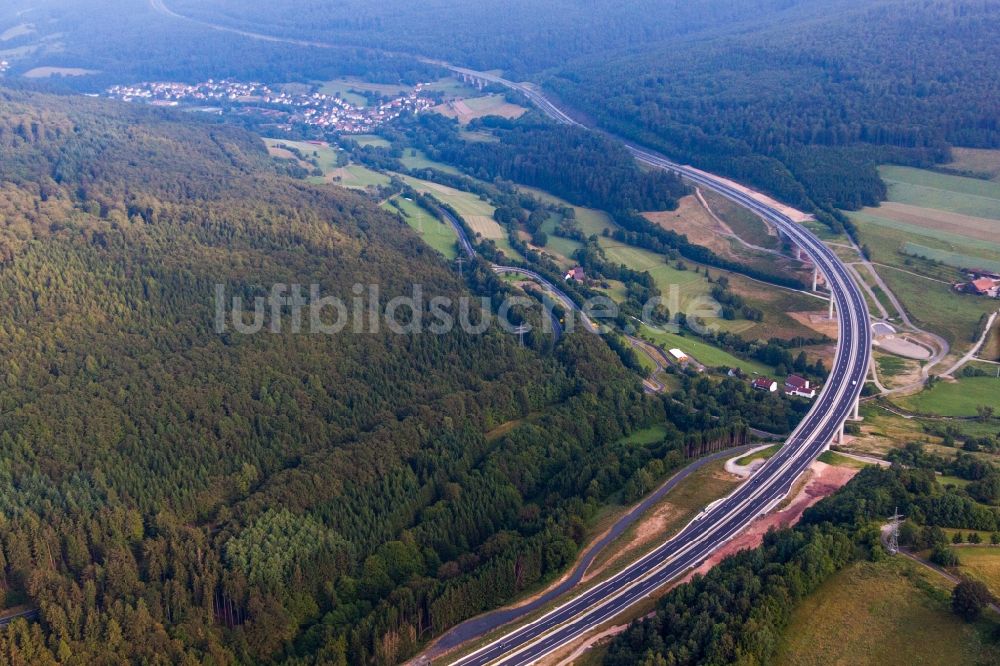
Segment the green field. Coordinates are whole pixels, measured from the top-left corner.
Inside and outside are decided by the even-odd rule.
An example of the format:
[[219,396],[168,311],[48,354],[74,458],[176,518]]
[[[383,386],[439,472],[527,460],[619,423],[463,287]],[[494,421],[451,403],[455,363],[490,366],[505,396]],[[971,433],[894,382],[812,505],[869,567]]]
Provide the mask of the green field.
[[995,259],[1000,251],[1000,240],[994,242],[966,237],[956,233],[911,224],[879,215],[879,208],[868,208],[863,211],[850,213],[851,218],[864,225],[877,225],[881,234],[893,240],[898,248],[908,242],[915,242],[925,247],[944,252],[977,256],[987,259]]
[[756,460],[762,459],[766,460],[773,456],[780,449],[782,445],[776,444],[767,448],[747,455],[740,458],[735,461],[736,465],[745,466]]
[[338,95],[342,99],[355,106],[362,107],[366,105],[367,101],[363,95],[353,91],[372,91],[387,97],[395,97],[407,94],[412,90],[409,86],[398,84],[379,84],[348,78],[331,80],[321,86],[319,92],[329,95]]
[[639,332],[639,337],[650,339],[659,346],[665,349],[678,348],[691,356],[699,362],[709,367],[739,367],[747,374],[768,374],[773,373],[774,369],[759,362],[741,359],[717,347],[708,344],[693,335],[682,335],[665,331],[655,330],[643,324]]
[[625,443],[637,445],[645,445],[655,443],[662,440],[666,435],[667,431],[665,427],[661,425],[657,425],[636,431],[627,437],[620,440]]
[[[421,237],[425,242],[450,260],[457,257],[457,250],[456,246],[457,236],[451,225],[439,220],[414,202],[400,196],[396,196],[391,200],[398,203],[403,210],[404,219]],[[396,214],[398,210],[387,201],[382,204],[383,209]]]
[[318,182],[332,182],[347,188],[362,189],[387,185],[391,182],[389,176],[369,169],[360,165],[353,164],[346,167],[335,169],[324,178],[314,179]]
[[283,139],[263,138],[265,144],[270,148],[276,148],[282,145],[299,150],[306,160],[314,161],[320,170],[328,174],[336,168],[338,149],[327,145],[319,145],[303,141],[292,141]]
[[391,143],[386,139],[378,135],[366,134],[360,134],[358,135],[348,135],[347,139],[354,141],[363,147],[371,146],[383,148],[387,148],[391,146]]
[[993,407],[997,414],[1000,415],[1000,379],[993,377],[964,377],[953,382],[939,381],[931,388],[914,395],[896,400],[900,405],[915,412],[945,416],[975,416],[977,406],[984,405]]
[[423,90],[441,92],[447,96],[452,97],[465,97],[480,94],[477,89],[468,85],[453,77],[446,77],[425,85]]
[[950,611],[950,584],[942,577],[906,559],[898,557],[876,563],[858,562],[835,575],[797,605],[784,632],[773,666],[883,666],[891,664],[969,666],[1000,662],[1000,650],[989,636],[996,627],[995,618],[985,618],[974,625],[965,623]]
[[[979,545],[975,546],[965,546],[956,549],[960,560],[960,569],[963,574],[981,581],[986,584],[994,595],[1000,596],[1000,547],[989,545]],[[989,544],[991,533],[979,532],[985,544]],[[968,530],[962,534],[968,534]]]
[[423,151],[416,149],[405,149],[404,154],[400,161],[402,162],[404,166],[411,170],[431,168],[447,173],[454,174],[460,173],[458,169],[449,165],[429,159]]
[[908,241],[901,246],[900,251],[905,255],[927,259],[939,262],[958,269],[975,268],[982,268],[1000,272],[1000,259],[992,258],[984,258],[961,253],[931,248]]
[[906,167],[894,166],[884,166],[879,168],[880,174],[889,187],[888,197],[891,201],[978,217],[1000,219],[1000,183]]
[[[996,310],[996,301],[956,293],[951,285],[962,277],[955,268],[935,265],[925,260],[904,255],[899,251],[907,242],[917,242],[925,246],[950,252],[957,252],[987,259],[998,256],[985,247],[985,243],[954,236],[947,242],[939,232],[937,238],[926,235],[926,229],[878,219],[866,213],[852,213],[851,217],[857,225],[862,242],[869,248],[872,261],[901,269],[876,267],[890,289],[895,293],[916,323],[937,333],[958,348],[969,346],[982,314]],[[914,275],[904,271],[919,273]]]
[[831,450],[823,452],[817,460],[826,464],[842,467],[847,467],[860,469],[871,465],[873,463],[868,463],[857,459],[848,457]]
[[454,208],[472,230],[483,238],[493,240],[498,248],[511,258],[522,258],[511,246],[505,229],[493,219],[494,207],[474,194],[409,176],[401,176],[405,182],[418,191],[429,194]]

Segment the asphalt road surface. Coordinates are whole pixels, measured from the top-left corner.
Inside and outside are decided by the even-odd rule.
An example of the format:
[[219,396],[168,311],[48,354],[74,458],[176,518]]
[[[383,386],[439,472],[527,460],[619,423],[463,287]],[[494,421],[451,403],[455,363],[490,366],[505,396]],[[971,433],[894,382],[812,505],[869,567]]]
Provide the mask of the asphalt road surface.
[[[702,563],[708,556],[787,495],[795,481],[838,433],[859,396],[871,359],[871,335],[868,311],[863,296],[839,258],[808,230],[780,212],[719,179],[671,161],[652,151],[624,142],[636,159],[650,166],[674,171],[700,186],[712,190],[764,217],[805,250],[826,278],[836,305],[840,333],[834,366],[824,388],[813,407],[781,449],[755,475],[732,494],[704,510],[682,532],[608,580],[586,590],[532,622],[509,633],[453,663],[457,666],[475,666],[491,663],[509,665],[531,664],[611,619],[684,572]],[[454,67],[455,72],[470,75],[518,90],[557,122],[583,126],[535,90],[497,77]]]

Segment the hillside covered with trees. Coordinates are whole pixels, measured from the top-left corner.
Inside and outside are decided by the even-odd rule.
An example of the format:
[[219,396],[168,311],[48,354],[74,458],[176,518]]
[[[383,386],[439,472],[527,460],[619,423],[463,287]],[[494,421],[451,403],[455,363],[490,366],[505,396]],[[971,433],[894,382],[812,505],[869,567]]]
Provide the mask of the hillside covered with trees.
[[[597,511],[624,487],[636,498],[688,459],[747,440],[745,413],[775,429],[792,427],[803,407],[786,399],[764,403],[741,382],[687,378],[671,396],[647,397],[604,340],[582,331],[559,338],[531,333],[523,346],[496,326],[479,335],[465,332],[399,334],[346,328],[337,335],[295,333],[291,325],[253,335],[215,330],[216,285],[245,299],[266,296],[272,283],[319,285],[322,293],[348,297],[355,283],[380,285],[380,305],[420,284],[427,295],[503,297],[508,289],[483,262],[467,269],[464,280],[401,221],[361,195],[281,177],[257,138],[235,128],[194,121],[187,115],[4,89],[0,91],[0,249],[0,406],[0,586],[7,606],[23,603],[39,608],[38,621],[18,620],[0,635],[0,654],[8,661],[91,663],[154,661],[232,663],[397,663],[446,628],[557,576],[573,560]],[[631,431],[654,424],[664,426],[663,437],[642,446],[622,440]]]
[[948,160],[950,146],[1000,147],[1000,78],[994,65],[1000,54],[1000,5],[990,1],[837,0],[650,2],[517,2],[337,3],[315,0],[294,4],[172,0],[172,5],[189,17],[244,29],[440,58],[479,69],[501,68],[510,78],[534,80],[606,129],[665,152],[668,156],[757,186],[798,207],[832,214],[834,208],[853,209],[883,200],[886,189],[874,167],[881,162],[925,166]]

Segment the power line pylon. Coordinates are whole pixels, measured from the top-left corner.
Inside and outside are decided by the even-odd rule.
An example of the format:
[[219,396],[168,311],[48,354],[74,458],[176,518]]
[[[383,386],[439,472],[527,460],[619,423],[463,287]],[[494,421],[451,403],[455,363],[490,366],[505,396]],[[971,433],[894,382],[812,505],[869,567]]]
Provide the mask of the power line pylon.
[[894,555],[899,552],[899,545],[898,541],[900,521],[902,520],[903,516],[898,513],[898,507],[894,510],[894,514],[891,519],[888,541],[887,547],[890,554]]

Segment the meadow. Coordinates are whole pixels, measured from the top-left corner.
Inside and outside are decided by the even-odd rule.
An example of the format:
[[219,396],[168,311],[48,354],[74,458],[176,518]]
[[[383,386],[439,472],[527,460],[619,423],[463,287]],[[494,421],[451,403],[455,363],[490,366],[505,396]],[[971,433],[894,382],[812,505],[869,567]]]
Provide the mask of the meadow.
[[355,106],[360,107],[366,106],[367,100],[364,95],[359,93],[366,91],[378,93],[386,97],[396,97],[407,94],[413,89],[408,86],[397,84],[378,84],[351,78],[343,78],[326,82],[320,86],[319,92],[328,95],[335,95]]
[[899,557],[876,562],[859,561],[835,575],[797,605],[785,630],[773,666],[880,666],[884,664],[947,664],[954,666],[999,663],[1000,651],[989,636],[996,628],[996,621],[990,617],[968,625],[950,611],[950,584],[947,580],[909,560]]
[[718,347],[708,344],[691,334],[684,335],[667,331],[654,329],[642,324],[638,336],[649,339],[659,346],[665,349],[679,348],[699,362],[709,367],[737,367],[749,374],[770,374],[774,372],[774,368],[752,360],[745,360],[735,356]]
[[526,108],[515,104],[509,103],[503,95],[495,94],[491,94],[482,96],[452,99],[433,108],[434,111],[447,117],[454,118],[464,125],[475,119],[490,116],[498,116],[511,119],[517,118],[527,112]]
[[940,166],[938,170],[956,175],[962,175],[1000,183],[1000,150],[961,148],[952,148],[953,162]]
[[976,217],[1000,219],[1000,183],[908,167],[894,166],[881,166],[878,171],[889,188],[888,201]]
[[977,406],[990,406],[1000,415],[1000,379],[993,377],[963,377],[955,381],[939,381],[932,387],[914,395],[897,399],[899,405],[915,412],[943,416],[977,416]]
[[[1000,547],[989,545],[980,545],[976,546],[963,546],[956,549],[960,560],[960,571],[971,578],[975,578],[986,584],[993,594],[1000,596]],[[991,535],[980,531],[980,536],[985,544],[989,544]],[[962,533],[968,536],[968,529]]]
[[417,191],[429,194],[452,207],[463,219],[472,231],[484,239],[493,240],[498,248],[511,257],[520,258],[520,254],[511,247],[505,229],[493,219],[494,207],[474,194],[436,183],[402,175],[403,180]]
[[383,203],[382,207],[393,214],[400,211],[389,202],[395,202],[402,209],[404,218],[408,225],[413,228],[427,244],[442,254],[446,259],[451,260],[457,258],[457,250],[456,246],[457,236],[452,226],[440,220],[411,200],[398,195],[389,201]]

